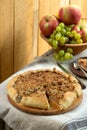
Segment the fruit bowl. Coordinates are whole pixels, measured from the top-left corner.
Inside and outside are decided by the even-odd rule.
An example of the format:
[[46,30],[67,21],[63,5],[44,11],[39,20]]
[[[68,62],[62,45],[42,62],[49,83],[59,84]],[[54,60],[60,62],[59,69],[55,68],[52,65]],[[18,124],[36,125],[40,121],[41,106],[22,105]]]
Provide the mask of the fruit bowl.
[[[79,54],[80,53],[86,49],[87,49],[87,43],[77,44],[68,44],[70,43],[63,45],[58,45],[58,48],[55,50],[61,50],[59,49],[67,50],[67,48],[72,48],[73,50],[73,55]],[[48,37],[47,39],[44,35],[43,37],[43,34],[41,34],[41,37],[52,47],[48,40]]]

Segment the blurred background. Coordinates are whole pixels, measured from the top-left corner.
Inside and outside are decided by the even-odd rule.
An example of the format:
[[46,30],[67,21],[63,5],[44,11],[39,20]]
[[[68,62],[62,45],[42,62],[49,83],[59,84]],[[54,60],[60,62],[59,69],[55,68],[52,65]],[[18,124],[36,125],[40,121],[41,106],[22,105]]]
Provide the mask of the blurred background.
[[50,49],[50,46],[42,39],[40,35],[39,24],[40,19],[45,15],[50,14],[57,14],[58,12],[59,7],[66,4],[75,4],[79,6],[80,6],[82,13],[82,17],[86,18],[87,16],[87,7],[86,0],[0,0],[0,82],[4,81],[7,78],[11,75],[24,67],[30,63],[36,57],[41,55]]

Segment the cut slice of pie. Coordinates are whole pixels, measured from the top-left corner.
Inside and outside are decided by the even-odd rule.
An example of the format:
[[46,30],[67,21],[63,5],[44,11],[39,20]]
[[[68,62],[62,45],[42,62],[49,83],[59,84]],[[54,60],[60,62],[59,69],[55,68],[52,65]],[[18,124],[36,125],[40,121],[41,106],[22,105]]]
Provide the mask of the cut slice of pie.
[[22,98],[21,102],[24,106],[37,108],[44,109],[50,109],[50,106],[48,100],[46,96],[45,91],[41,92],[42,91],[37,91],[37,93],[33,93],[29,96],[26,97],[26,96]]
[[79,65],[87,72],[87,59],[83,58],[79,58],[78,61]]

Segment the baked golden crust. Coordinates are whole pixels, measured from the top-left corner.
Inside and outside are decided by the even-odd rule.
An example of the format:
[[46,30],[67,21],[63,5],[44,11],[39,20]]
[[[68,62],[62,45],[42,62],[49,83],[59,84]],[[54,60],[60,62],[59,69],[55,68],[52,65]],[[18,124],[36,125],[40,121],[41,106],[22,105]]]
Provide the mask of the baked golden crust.
[[58,109],[60,110],[64,110],[71,106],[73,103],[82,93],[81,87],[76,78],[71,75],[66,74],[60,71],[55,69],[51,70],[47,70],[42,70],[28,71],[15,77],[11,80],[10,81],[7,86],[7,92],[8,94],[15,102],[20,103],[24,106],[37,108],[44,109],[50,109],[52,104]]
[[41,92],[32,94],[31,96],[23,97],[21,101],[21,102],[24,106],[28,106],[36,108],[46,109],[50,109],[50,106],[48,100],[46,96],[45,91],[43,93]]
[[87,71],[87,59],[81,58],[79,58],[78,61],[79,65],[86,71]]

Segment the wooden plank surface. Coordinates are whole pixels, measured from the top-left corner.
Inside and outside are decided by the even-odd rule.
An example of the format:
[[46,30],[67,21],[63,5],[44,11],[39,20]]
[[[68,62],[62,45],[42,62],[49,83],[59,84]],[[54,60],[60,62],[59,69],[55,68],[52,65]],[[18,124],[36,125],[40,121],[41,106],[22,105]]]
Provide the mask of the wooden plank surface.
[[33,37],[32,38],[33,30],[33,22],[34,12],[33,7],[34,1],[30,0],[15,0],[15,31],[14,46],[14,72],[15,72],[20,69],[22,68],[29,63],[30,60],[31,62],[32,58],[32,51],[33,45],[32,47]]
[[82,15],[82,18],[87,18],[87,5],[86,7],[87,3],[87,0],[71,0],[71,4],[78,5],[80,7]]
[[13,14],[14,4],[13,0],[0,0],[0,81],[2,81],[8,77],[8,76],[12,75],[13,71]]

